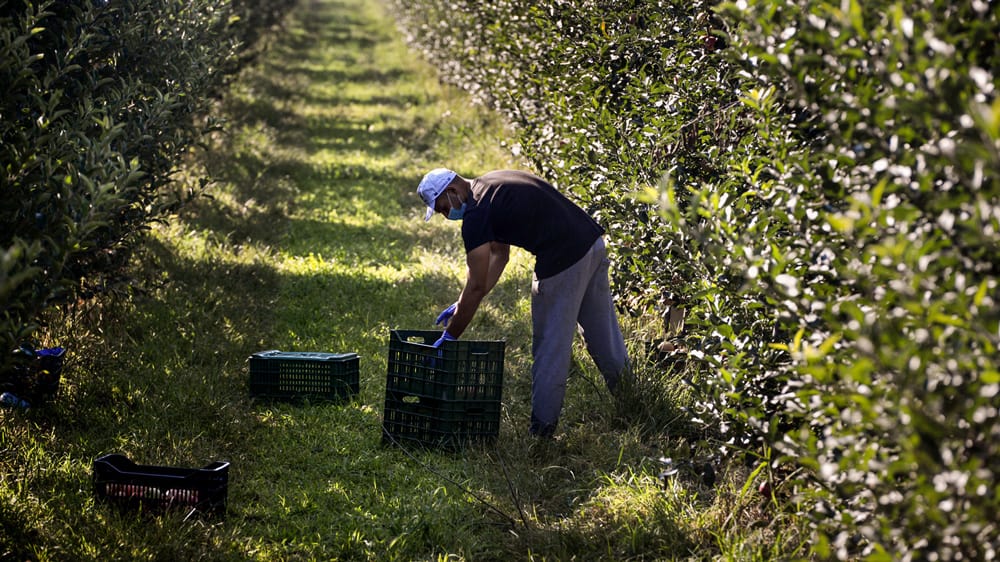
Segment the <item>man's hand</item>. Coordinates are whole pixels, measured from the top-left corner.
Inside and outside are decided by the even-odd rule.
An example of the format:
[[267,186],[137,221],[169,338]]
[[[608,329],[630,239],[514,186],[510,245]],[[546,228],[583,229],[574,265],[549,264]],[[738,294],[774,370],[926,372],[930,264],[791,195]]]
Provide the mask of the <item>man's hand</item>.
[[438,348],[446,341],[457,341],[457,337],[452,336],[446,329],[442,334],[442,335],[433,345],[434,348]]
[[456,302],[448,307],[440,313],[436,320],[435,325],[442,325],[447,328],[449,322],[451,318],[454,314],[456,310],[458,303]]

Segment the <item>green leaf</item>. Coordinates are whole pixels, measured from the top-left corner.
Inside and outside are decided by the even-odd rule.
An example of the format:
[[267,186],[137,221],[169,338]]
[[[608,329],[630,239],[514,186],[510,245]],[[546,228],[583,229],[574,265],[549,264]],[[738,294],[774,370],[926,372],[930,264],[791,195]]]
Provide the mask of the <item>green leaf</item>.
[[842,214],[835,214],[831,213],[826,215],[827,222],[838,232],[845,235],[849,234],[854,230],[855,220]]
[[966,327],[968,326],[967,322],[955,316],[934,312],[929,317],[929,321],[933,324],[943,324],[958,327]]
[[978,289],[974,297],[973,302],[976,307],[982,306],[983,301],[986,296],[988,288],[988,282],[985,278],[980,284]]

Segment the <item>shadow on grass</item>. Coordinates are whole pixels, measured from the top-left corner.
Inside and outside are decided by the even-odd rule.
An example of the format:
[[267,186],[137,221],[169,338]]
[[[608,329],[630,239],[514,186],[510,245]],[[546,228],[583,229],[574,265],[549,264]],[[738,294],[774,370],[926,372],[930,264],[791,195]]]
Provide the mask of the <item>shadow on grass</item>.
[[154,238],[146,243],[137,277],[147,289],[116,313],[123,321],[107,327],[101,355],[89,358],[88,376],[83,377],[62,415],[67,429],[92,432],[97,436],[90,442],[94,455],[124,446],[127,450],[143,443],[156,445],[151,449],[128,450],[150,461],[183,460],[199,466],[206,458],[235,456],[239,448],[233,447],[253,434],[254,420],[245,414],[246,388],[245,360],[269,340],[271,317],[267,295],[276,293],[280,280],[273,266],[264,262],[242,263],[213,259],[195,260],[184,258]]

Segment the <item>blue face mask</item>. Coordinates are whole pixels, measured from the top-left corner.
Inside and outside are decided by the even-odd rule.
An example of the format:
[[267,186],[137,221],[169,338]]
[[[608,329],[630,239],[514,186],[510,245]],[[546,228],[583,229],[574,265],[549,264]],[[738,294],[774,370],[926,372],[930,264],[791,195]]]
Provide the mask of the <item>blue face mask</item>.
[[[448,214],[447,218],[450,220],[461,220],[463,219],[467,204],[463,201],[460,208],[451,208]],[[449,193],[449,203],[451,202],[451,198]]]

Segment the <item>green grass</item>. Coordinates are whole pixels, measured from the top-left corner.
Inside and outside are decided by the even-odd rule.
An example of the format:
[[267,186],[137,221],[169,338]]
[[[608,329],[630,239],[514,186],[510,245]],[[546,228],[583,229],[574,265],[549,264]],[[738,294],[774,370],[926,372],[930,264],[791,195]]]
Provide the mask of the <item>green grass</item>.
[[[385,447],[380,441],[388,333],[393,328],[430,329],[438,312],[457,298],[464,278],[464,258],[456,222],[422,220],[424,207],[413,191],[424,170],[444,164],[469,177],[493,168],[524,167],[501,148],[509,133],[494,115],[436,81],[434,71],[406,50],[380,5],[364,0],[314,0],[301,3],[260,63],[240,77],[218,110],[230,123],[211,151],[184,170],[189,182],[204,173],[216,180],[210,193],[154,232],[138,257],[131,296],[108,303],[73,303],[50,329],[51,341],[70,348],[61,394],[51,404],[24,412],[0,410],[0,560],[362,560],[769,559],[786,555],[797,539],[745,484],[752,468],[721,461],[714,487],[687,471],[662,482],[660,457],[693,458],[711,453],[682,420],[682,406],[692,400],[679,377],[637,360],[637,381],[623,405],[612,401],[580,345],[558,438],[539,443],[528,437],[530,380],[529,255],[516,250],[506,275],[485,303],[465,338],[507,340],[502,426],[496,444],[453,453]],[[225,520],[119,512],[94,501],[90,480],[92,459],[106,452],[122,452],[142,464],[195,467],[217,460],[231,461],[228,516]],[[361,394],[348,404],[256,402],[247,397],[247,356],[263,350],[357,352],[360,356]]]

